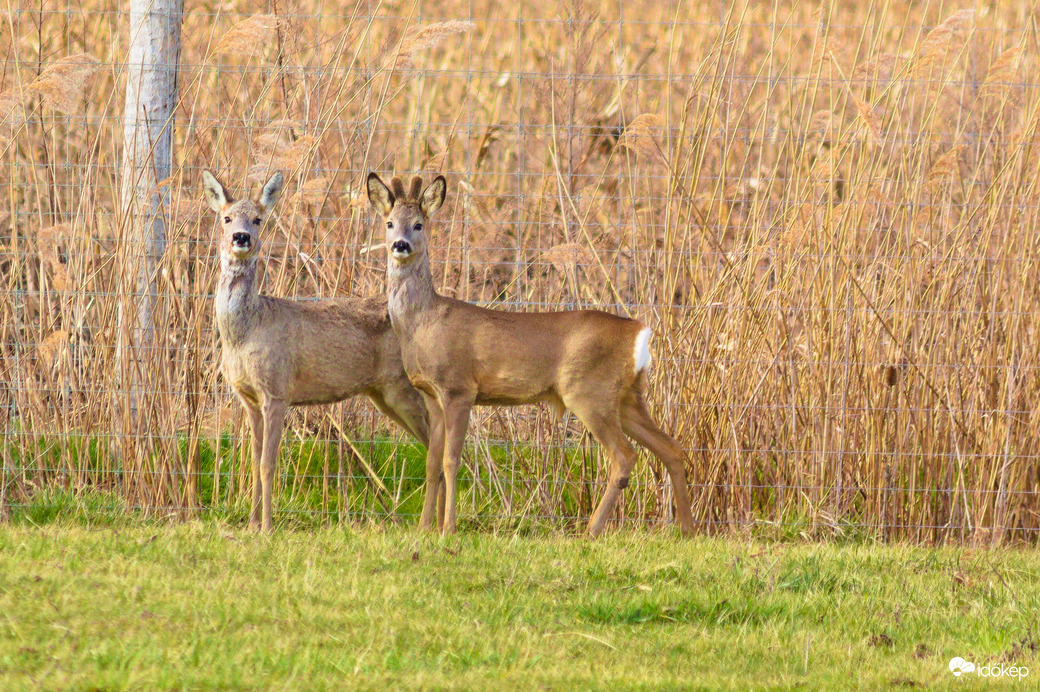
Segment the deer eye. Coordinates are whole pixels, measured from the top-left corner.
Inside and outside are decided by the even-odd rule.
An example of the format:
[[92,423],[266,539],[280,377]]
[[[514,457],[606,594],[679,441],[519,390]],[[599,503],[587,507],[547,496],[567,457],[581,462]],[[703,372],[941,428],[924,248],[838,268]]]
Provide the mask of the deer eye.
[[229,216],[225,216],[223,220],[225,224],[227,224],[231,223],[231,219]]
[[386,227],[389,229],[393,228],[393,222],[389,221],[386,223]]
[[253,219],[253,223],[255,226],[259,226],[261,222],[261,219],[258,217]]
[[414,230],[419,231],[423,230],[423,225],[422,223],[418,223],[414,225]]

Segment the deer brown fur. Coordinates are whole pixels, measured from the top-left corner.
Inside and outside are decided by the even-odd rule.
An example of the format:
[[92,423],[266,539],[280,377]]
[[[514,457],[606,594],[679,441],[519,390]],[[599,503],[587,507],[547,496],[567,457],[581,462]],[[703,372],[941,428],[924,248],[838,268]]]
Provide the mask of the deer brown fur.
[[398,341],[389,321],[386,299],[379,297],[294,301],[258,294],[257,273],[262,226],[281,192],[283,177],[277,172],[264,187],[259,201],[234,200],[220,181],[207,171],[203,175],[206,196],[220,223],[219,247],[221,267],[215,303],[217,328],[221,337],[223,374],[247,410],[252,430],[252,470],[253,490],[250,526],[272,530],[272,489],[285,413],[288,406],[333,403],[358,394],[368,395],[376,407],[428,447],[427,454],[440,458],[441,450],[429,447],[428,415],[421,395],[411,386],[404,371]]
[[437,294],[434,288],[428,251],[426,223],[445,201],[446,181],[440,175],[423,190],[421,178],[414,178],[407,194],[402,181],[395,178],[389,187],[373,172],[368,177],[368,195],[373,206],[385,216],[388,256],[388,306],[392,323],[400,341],[404,366],[413,385],[423,393],[429,412],[434,446],[443,446],[443,476],[429,465],[435,461],[428,457],[427,494],[422,516],[431,525],[441,482],[445,492],[443,531],[449,533],[456,529],[456,479],[471,409],[475,405],[518,405],[546,401],[559,413],[568,408],[582,421],[607,452],[612,463],[608,485],[586,528],[590,536],[600,534],[630,476],[637,455],[627,436],[644,445],[664,463],[672,482],[680,529],[687,533],[694,531],[682,449],[652,419],[645,404],[650,330],[638,321],[599,311],[521,313],[487,309]]

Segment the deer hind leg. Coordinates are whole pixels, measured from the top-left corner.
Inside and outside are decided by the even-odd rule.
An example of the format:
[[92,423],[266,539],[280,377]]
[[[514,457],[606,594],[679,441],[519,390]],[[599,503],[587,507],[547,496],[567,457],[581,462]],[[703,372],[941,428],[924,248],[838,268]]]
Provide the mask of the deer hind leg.
[[420,530],[432,531],[435,523],[438,531],[443,528],[444,504],[444,487],[442,467],[444,452],[444,427],[443,412],[436,400],[424,394],[429,418],[430,437],[426,457],[426,490],[423,508],[419,523]]
[[273,532],[272,507],[272,495],[275,478],[275,474],[286,409],[286,402],[275,399],[265,399],[263,406],[264,438],[261,472],[263,492],[262,503],[262,530],[266,532]]
[[243,403],[246,409],[249,418],[251,430],[251,466],[252,488],[251,506],[249,522],[250,529],[259,530],[261,526],[262,495],[261,464],[264,443],[264,421],[263,414],[259,406],[243,399]]
[[463,399],[456,398],[447,400],[443,407],[444,423],[444,488],[445,492],[442,531],[445,535],[456,532],[457,510],[457,476],[468,426],[470,413],[473,403],[471,398]]
[[[436,497],[437,529],[437,533],[443,533],[445,516],[446,492],[446,486],[442,469],[439,473],[439,490]],[[442,454],[441,459],[443,459],[443,428],[442,430],[441,446]]]
[[428,421],[428,410],[418,392],[411,387],[406,381],[369,394],[378,409],[394,421],[424,445],[429,446],[430,428]]
[[651,417],[641,393],[635,392],[630,396],[625,398],[621,412],[622,425],[624,432],[650,451],[665,465],[672,482],[677,518],[682,532],[687,535],[693,534],[694,522],[692,514],[683,453],[681,448],[673,438],[661,430]]
[[[436,518],[438,532],[442,528],[444,512],[444,489],[442,468],[444,444],[443,415],[436,400],[404,383],[387,389],[382,395],[385,399],[380,407],[380,400],[373,396],[377,407],[409,431],[426,446],[426,496],[418,527],[423,530],[431,530]],[[435,414],[441,426],[438,430],[434,420]]]
[[635,451],[624,435],[616,408],[607,411],[595,410],[578,405],[568,404],[568,408],[580,419],[607,453],[611,461],[611,470],[606,489],[589,522],[586,533],[592,537],[598,536],[602,531],[619,498],[621,490],[627,487],[637,456]]

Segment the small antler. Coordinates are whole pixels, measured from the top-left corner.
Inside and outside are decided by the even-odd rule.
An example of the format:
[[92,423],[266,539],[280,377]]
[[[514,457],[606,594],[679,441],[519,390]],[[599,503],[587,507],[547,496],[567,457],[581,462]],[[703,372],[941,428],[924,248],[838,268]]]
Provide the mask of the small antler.
[[422,193],[423,179],[419,176],[413,176],[411,183],[408,200],[414,202],[418,202]]
[[398,202],[402,202],[406,200],[404,185],[402,179],[399,177],[394,177],[391,181],[391,189],[395,198]]

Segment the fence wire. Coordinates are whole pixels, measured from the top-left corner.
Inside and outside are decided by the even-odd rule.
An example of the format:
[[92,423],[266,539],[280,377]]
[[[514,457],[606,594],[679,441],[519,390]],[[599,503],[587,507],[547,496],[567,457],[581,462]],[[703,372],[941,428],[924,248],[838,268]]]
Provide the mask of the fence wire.
[[[286,174],[286,191],[262,237],[264,293],[301,299],[385,293],[383,231],[363,192],[366,173],[447,175],[449,199],[430,229],[435,280],[442,293],[495,308],[517,310],[598,308],[639,318],[654,329],[650,401],[654,415],[685,449],[695,517],[705,532],[755,530],[923,541],[1034,542],[1040,525],[1037,350],[1040,106],[1034,9],[1017,0],[970,10],[940,3],[850,2],[709,3],[593,0],[268,2],[261,12],[246,3],[189,2],[183,17],[173,174],[161,181],[166,236],[154,276],[153,337],[142,343],[128,320],[149,297],[134,281],[149,254],[135,243],[119,181],[129,16],[99,1],[42,0],[0,7],[0,312],[0,517],[38,517],[76,507],[117,514],[246,518],[250,481],[247,422],[222,375],[212,306],[218,268],[215,220],[201,196],[201,170],[216,171],[236,194],[254,195],[276,169]],[[413,521],[422,501],[423,451],[360,399],[292,412],[283,441],[276,509],[288,522]],[[462,519],[477,527],[579,527],[597,502],[608,461],[572,416],[557,420],[543,407],[479,410],[465,453]],[[674,515],[667,473],[645,452],[615,517],[620,523],[662,525]]]

